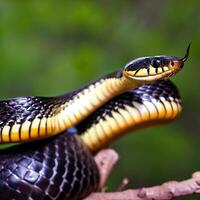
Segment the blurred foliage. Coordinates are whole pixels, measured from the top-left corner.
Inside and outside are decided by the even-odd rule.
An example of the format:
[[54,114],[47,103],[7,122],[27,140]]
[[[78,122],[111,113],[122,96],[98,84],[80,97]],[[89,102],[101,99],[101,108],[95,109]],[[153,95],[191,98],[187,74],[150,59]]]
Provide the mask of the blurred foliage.
[[121,1],[117,0],[113,1],[109,0],[95,1],[57,1],[53,0],[45,1],[36,0],[22,1],[1,0],[0,5],[0,65],[1,75],[0,84],[1,98],[32,95],[53,96],[73,90],[98,77],[112,71],[119,69],[132,59],[140,56],[166,54],[181,56],[184,54],[187,45],[191,40],[192,44],[190,57],[183,71],[173,78],[180,91],[183,101],[184,110],[180,118],[172,124],[140,130],[135,134],[130,134],[118,141],[113,145],[120,153],[120,162],[113,173],[109,185],[109,189],[115,188],[124,176],[130,178],[130,187],[147,186],[157,184],[172,179],[180,180],[189,177],[193,171],[200,169],[199,144],[199,132],[200,128],[199,117],[200,111],[199,103],[200,99],[199,82],[200,36],[200,14],[199,10],[200,4],[198,0],[183,1],[179,0],[175,1],[171,0],[165,1],[151,0]]

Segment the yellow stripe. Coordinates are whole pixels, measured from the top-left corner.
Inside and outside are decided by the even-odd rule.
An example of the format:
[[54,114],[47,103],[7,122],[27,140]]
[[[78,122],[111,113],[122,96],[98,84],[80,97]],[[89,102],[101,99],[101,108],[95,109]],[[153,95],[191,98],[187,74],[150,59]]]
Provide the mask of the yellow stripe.
[[42,118],[40,123],[39,132],[39,136],[42,137],[46,136],[46,130],[47,132],[46,128],[46,124],[47,120],[46,118]]
[[60,129],[58,121],[58,115],[57,115],[53,117],[52,118],[52,123],[54,120],[54,131],[50,134],[53,135],[57,133],[60,132]]
[[134,121],[132,117],[129,112],[123,109],[119,109],[118,111],[124,119],[128,125],[131,125],[135,122]]
[[158,119],[164,119],[164,118],[166,114],[165,108],[164,108],[163,104],[159,101],[158,101],[155,99],[153,99],[152,102],[157,108],[157,109],[159,112]]
[[118,113],[116,112],[112,112],[112,115],[117,122],[120,128],[121,129],[127,128],[126,127],[127,124],[124,118]]
[[162,73],[163,72],[161,67],[159,67],[158,69],[157,67],[157,72],[160,73]]
[[133,104],[138,110],[141,114],[142,120],[147,121],[150,119],[149,113],[146,107],[142,104],[136,103],[138,102],[133,102]]
[[51,120],[51,118],[47,118],[47,135],[50,135],[52,131]]
[[167,110],[165,118],[167,119],[171,119],[173,115],[173,111],[171,106],[169,102],[165,100],[163,101],[162,101],[165,106],[166,110]]
[[105,102],[106,96],[105,97],[103,92],[102,92],[105,88],[105,83],[102,83],[102,86],[104,87],[100,87],[96,90],[96,94],[98,98],[101,102]]
[[93,139],[92,138],[94,133],[91,134],[90,131],[86,133],[82,136],[81,137],[85,144],[87,144],[87,146],[91,151],[93,149],[94,150],[96,146],[95,147],[95,143],[93,143]]
[[177,108],[178,106],[179,114],[182,110],[182,108],[181,104],[177,103]]
[[2,132],[2,141],[5,142],[10,142],[9,134],[10,126],[4,126]]
[[98,140],[96,135],[95,132],[95,128],[93,127],[92,126],[88,133],[85,134],[88,135],[88,139],[90,142],[90,146],[94,148],[95,148],[95,144],[96,144]]
[[141,69],[137,72],[136,76],[147,76],[148,75],[147,71],[148,70],[143,68]]
[[168,71],[170,69],[166,66],[163,67],[164,71]]
[[175,118],[177,116],[178,112],[178,108],[176,103],[175,102],[171,102],[171,106],[173,107],[173,114],[172,118]]
[[37,139],[35,138],[40,139],[38,137],[39,127],[40,119],[39,118],[35,118],[32,123],[31,126],[31,132],[30,130],[31,139]]
[[99,123],[95,126],[95,130],[96,128],[94,135],[96,132],[96,138],[97,138],[99,143],[103,143],[101,142],[106,141],[106,136],[104,132],[104,131]]
[[143,104],[144,102],[144,106],[145,104],[150,113],[150,119],[153,119],[151,120],[156,119],[158,118],[158,112],[154,105],[150,102],[144,101]]
[[136,123],[140,123],[142,120],[141,116],[137,109],[133,107],[126,105],[125,104],[125,109],[129,112],[133,119],[134,121],[134,125]]
[[11,133],[11,141],[14,142],[19,142],[20,138],[19,134],[19,130],[21,125],[19,124],[15,124],[12,126]]
[[101,128],[102,127],[107,138],[110,138],[111,137],[110,133],[112,130],[112,129],[109,123],[107,123],[109,122],[101,119],[99,122],[101,124]]
[[65,121],[62,114],[60,114],[62,113],[58,114],[58,121],[60,129],[63,130],[67,129]]
[[156,69],[154,67],[150,66],[149,69],[149,75],[155,75],[156,73]]
[[112,117],[107,116],[105,117],[106,121],[108,121],[109,124],[113,132],[114,133],[118,133],[119,131],[119,126],[115,119]]
[[31,123],[30,121],[25,121],[21,126],[20,136],[22,141],[26,141],[30,139],[29,136],[29,130]]

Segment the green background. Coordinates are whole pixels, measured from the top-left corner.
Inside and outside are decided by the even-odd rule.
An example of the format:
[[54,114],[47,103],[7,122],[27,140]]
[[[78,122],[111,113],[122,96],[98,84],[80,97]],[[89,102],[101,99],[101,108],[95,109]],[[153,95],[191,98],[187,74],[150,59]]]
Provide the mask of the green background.
[[128,177],[130,181],[129,188],[155,185],[171,179],[181,180],[190,177],[193,172],[200,169],[199,143],[200,135],[200,122],[199,118],[200,110],[199,104],[200,96],[199,88],[200,30],[200,2],[196,0],[185,1],[177,0],[162,1],[154,0],[121,1],[117,0],[113,1],[57,1],[53,0],[45,1],[38,0],[22,1],[5,1],[0,1],[0,94],[1,99],[10,97],[35,95],[46,96],[53,96],[73,90],[103,75],[121,68],[128,62],[136,57],[165,54],[170,55],[183,56],[187,45],[192,42],[190,57],[184,69],[173,80],[179,88],[183,102],[184,110],[179,119],[170,124],[137,131],[122,138],[113,144],[120,155],[120,160],[109,181],[108,189],[113,191],[124,177]]

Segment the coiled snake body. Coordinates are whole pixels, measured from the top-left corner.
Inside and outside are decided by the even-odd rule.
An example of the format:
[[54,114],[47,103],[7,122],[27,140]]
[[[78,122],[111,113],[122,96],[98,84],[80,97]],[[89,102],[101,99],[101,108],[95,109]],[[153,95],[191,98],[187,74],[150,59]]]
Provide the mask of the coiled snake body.
[[[114,139],[131,129],[172,120],[180,114],[181,110],[181,101],[176,87],[168,80],[162,80],[176,73],[182,68],[189,53],[189,46],[188,48],[185,57],[181,58],[166,56],[145,57],[134,60],[125,66],[124,70],[106,76],[76,91],[66,95],[51,98],[35,97],[27,97],[4,100],[0,101],[0,143],[25,143],[0,151],[0,199],[33,200],[42,199],[50,200],[63,199],[80,199],[92,192],[98,189],[99,176],[97,167],[91,154],[108,144]],[[74,125],[76,131],[66,130]],[[48,139],[38,141],[38,139],[46,138]]]

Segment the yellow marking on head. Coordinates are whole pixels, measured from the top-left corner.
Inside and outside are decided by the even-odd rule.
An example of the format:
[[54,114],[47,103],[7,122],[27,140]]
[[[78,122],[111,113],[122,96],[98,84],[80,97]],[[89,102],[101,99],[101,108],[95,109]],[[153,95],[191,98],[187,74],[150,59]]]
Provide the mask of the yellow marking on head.
[[154,67],[150,66],[149,69],[149,75],[156,75],[156,69]]
[[14,142],[19,142],[20,138],[19,134],[19,130],[21,125],[19,124],[15,124],[12,126],[11,133],[11,141]]
[[161,67],[158,67],[157,70],[158,73],[162,73],[163,71]]
[[135,76],[135,72],[137,71],[126,71],[127,74],[131,76]]
[[1,134],[2,134],[2,141],[5,142],[10,142],[9,134],[10,128],[10,126],[4,126]]
[[31,123],[30,121],[25,121],[21,126],[20,136],[22,141],[26,141],[30,139],[29,132],[29,130]]
[[42,136],[46,136],[46,130],[47,132],[46,127],[47,118],[42,118],[40,123],[39,136],[44,137]]
[[35,118],[32,123],[30,133],[31,139],[35,139],[38,138],[38,134],[39,128],[40,119],[39,118]]
[[137,76],[148,76],[148,74],[147,69],[141,68],[143,69],[141,69],[134,75]]
[[168,71],[169,69],[169,68],[165,66],[163,67],[164,71]]

